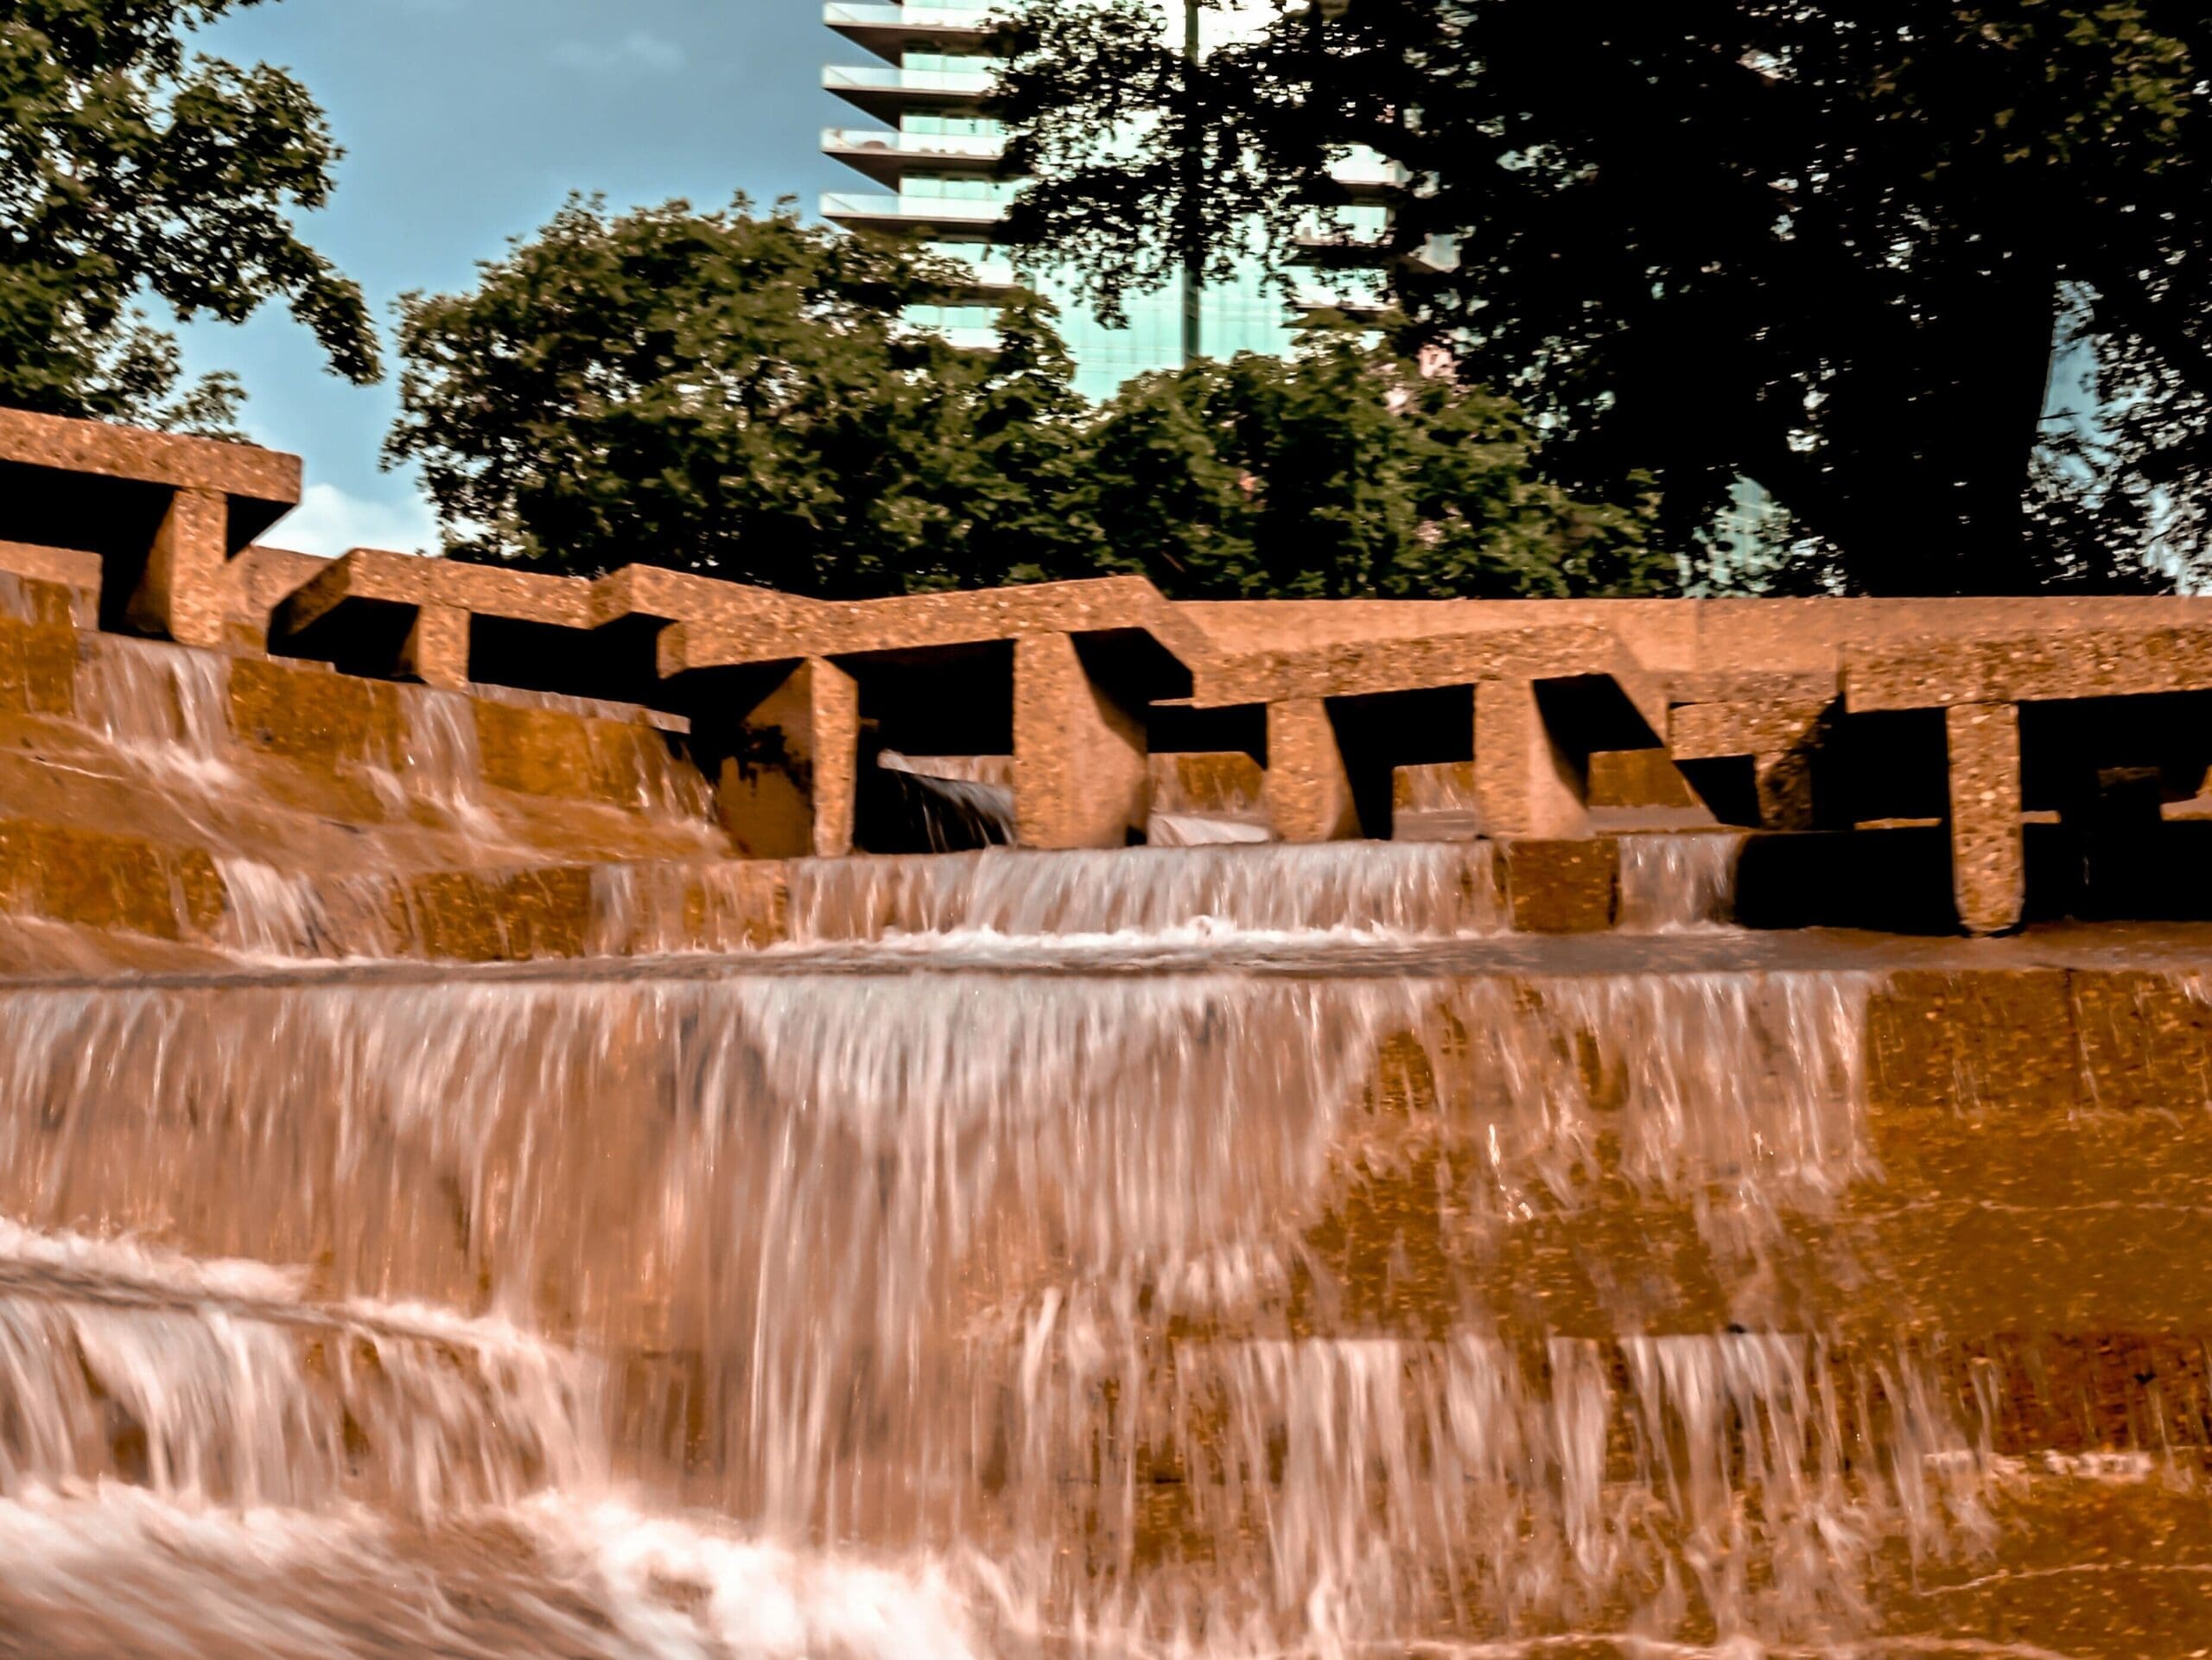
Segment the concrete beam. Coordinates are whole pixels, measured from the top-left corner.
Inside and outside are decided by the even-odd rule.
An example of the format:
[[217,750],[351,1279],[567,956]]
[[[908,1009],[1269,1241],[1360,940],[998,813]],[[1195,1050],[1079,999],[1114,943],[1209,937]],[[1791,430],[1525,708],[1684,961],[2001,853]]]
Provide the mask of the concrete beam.
[[2024,868],[2018,710],[2015,704],[1958,704],[1946,709],[1954,894],[1961,925],[1970,933],[1984,935],[2006,932],[2020,925],[2024,912]]
[[1023,636],[1015,640],[1014,665],[1014,775],[1017,838],[1023,847],[1046,849],[1116,848],[1127,845],[1131,830],[1141,831],[1148,817],[1149,780],[1146,731],[1141,715],[1125,707],[1090,674],[1071,636],[1056,633]]

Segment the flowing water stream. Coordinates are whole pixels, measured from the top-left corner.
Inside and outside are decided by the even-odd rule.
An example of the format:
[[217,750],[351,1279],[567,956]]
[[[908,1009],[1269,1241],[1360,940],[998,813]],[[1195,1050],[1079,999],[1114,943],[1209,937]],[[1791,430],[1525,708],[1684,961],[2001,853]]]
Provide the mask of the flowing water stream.
[[[381,894],[224,850],[232,971],[0,983],[0,1655],[1000,1660],[2171,1653],[2209,1642],[2211,1364],[2184,1320],[2108,1332],[2088,1313],[2023,1329],[1986,1313],[2010,1271],[1980,1173],[1998,1152],[1933,1110],[1903,1139],[1868,1075],[1880,971],[1860,957],[1766,951],[1726,925],[1733,836],[1624,840],[1621,919],[1643,941],[1514,941],[1481,843],[1224,846],[802,862],[790,872],[788,944],[750,944],[744,872],[611,862],[591,872],[592,958],[502,971],[397,963]],[[114,748],[213,795],[236,760],[210,660],[130,648],[99,657]],[[2177,1229],[2190,1225],[2204,1103],[2178,1098],[2157,1126],[2115,1110],[2060,1123],[2015,1208],[2082,1209],[2065,1150],[2154,1149]],[[485,799],[458,702],[391,763],[389,788],[458,817]]]

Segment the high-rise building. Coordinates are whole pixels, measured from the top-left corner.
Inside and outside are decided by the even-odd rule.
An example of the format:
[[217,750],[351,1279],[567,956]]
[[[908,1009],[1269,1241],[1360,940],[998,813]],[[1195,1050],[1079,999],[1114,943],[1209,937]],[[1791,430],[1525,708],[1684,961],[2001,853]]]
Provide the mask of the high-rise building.
[[[963,262],[975,272],[974,287],[943,305],[916,308],[911,321],[944,330],[957,343],[988,344],[999,300],[1019,281],[1059,302],[1059,326],[1077,366],[1077,387],[1091,398],[1109,398],[1131,375],[1182,364],[1189,340],[1182,284],[1126,300],[1127,325],[1110,328],[1096,321],[1068,279],[1048,266],[1017,268],[992,239],[1018,184],[995,176],[1006,143],[1002,128],[982,112],[995,67],[987,50],[991,14],[982,0],[829,0],[825,23],[877,61],[825,70],[825,86],[878,125],[833,128],[823,133],[823,151],[865,176],[878,188],[824,194],[822,216],[842,226],[904,232]],[[1246,350],[1275,354],[1288,348],[1296,309],[1330,306],[1356,310],[1372,306],[1373,280],[1335,256],[1380,234],[1388,209],[1380,199],[1396,177],[1389,164],[1371,156],[1345,162],[1338,176],[1376,198],[1335,208],[1311,238],[1316,264],[1303,274],[1292,305],[1268,272],[1252,262],[1230,282],[1205,283],[1198,296],[1195,346],[1199,355],[1224,358]],[[1184,0],[1161,0],[1163,29],[1183,28]],[[1239,26],[1233,10],[1205,13],[1208,32]]]

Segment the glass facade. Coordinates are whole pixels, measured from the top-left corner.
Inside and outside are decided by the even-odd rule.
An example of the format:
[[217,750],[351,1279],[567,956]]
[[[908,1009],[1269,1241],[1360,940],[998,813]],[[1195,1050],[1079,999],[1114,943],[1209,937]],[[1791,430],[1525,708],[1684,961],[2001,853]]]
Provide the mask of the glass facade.
[[[1098,322],[1066,272],[1015,269],[1007,254],[990,241],[991,209],[1011,200],[1020,184],[992,178],[1002,126],[977,110],[974,79],[992,66],[983,49],[988,0],[906,0],[905,4],[857,4],[841,0],[824,11],[829,24],[896,69],[887,76],[830,68],[824,84],[898,132],[896,143],[877,146],[841,128],[825,136],[825,146],[897,191],[895,195],[840,194],[823,198],[824,216],[850,225],[905,225],[938,252],[964,260],[977,274],[975,298],[910,309],[911,322],[944,331],[959,345],[989,344],[995,293],[1019,279],[1055,301],[1081,393],[1095,401],[1109,398],[1133,375],[1180,366],[1185,359],[1183,284],[1126,299],[1124,323],[1110,328]],[[1198,305],[1198,352],[1224,359],[1245,352],[1279,355],[1290,348],[1300,310],[1329,307],[1372,308],[1376,285],[1372,274],[1340,270],[1345,249],[1375,239],[1387,224],[1387,207],[1364,201],[1316,215],[1300,239],[1332,264],[1292,284],[1294,306],[1280,281],[1255,260],[1243,260],[1233,279],[1205,284]],[[1205,45],[1216,43],[1269,13],[1264,4],[1209,8],[1200,15]],[[1347,181],[1387,184],[1387,169],[1376,158],[1352,158]],[[1182,0],[1160,0],[1163,28],[1182,29]],[[930,139],[960,141],[939,149]]]

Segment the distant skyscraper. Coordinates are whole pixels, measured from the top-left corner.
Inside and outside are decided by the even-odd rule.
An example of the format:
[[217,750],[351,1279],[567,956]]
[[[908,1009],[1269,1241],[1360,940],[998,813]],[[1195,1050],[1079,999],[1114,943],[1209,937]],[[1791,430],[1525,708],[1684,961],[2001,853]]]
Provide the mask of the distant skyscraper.
[[[992,239],[1018,184],[992,176],[1006,142],[1003,129],[981,111],[991,84],[993,60],[985,50],[991,12],[976,0],[829,0],[827,25],[879,61],[825,70],[825,86],[881,125],[833,128],[823,134],[823,149],[882,188],[875,191],[830,193],[822,199],[822,216],[842,226],[903,231],[968,264],[976,286],[947,304],[916,308],[912,321],[941,328],[957,343],[988,344],[997,305],[1007,289],[1021,281],[1059,302],[1061,330],[1077,365],[1077,386],[1093,399],[1108,398],[1133,374],[1182,365],[1185,345],[1185,298],[1179,284],[1126,301],[1127,326],[1110,329],[1096,322],[1066,277],[1048,267],[1019,271]],[[1294,314],[1268,273],[1255,266],[1228,283],[1206,283],[1198,297],[1197,347],[1202,355],[1225,358],[1244,350],[1275,354],[1288,349]],[[1356,272],[1316,270],[1299,290],[1302,308],[1364,304],[1372,285]],[[1378,235],[1388,209],[1377,200],[1337,209],[1329,240]],[[1387,163],[1355,160],[1341,171],[1347,181],[1380,190],[1394,181]],[[1162,29],[1183,29],[1183,0],[1162,0]],[[1207,13],[1209,31],[1237,25],[1234,14]]]

